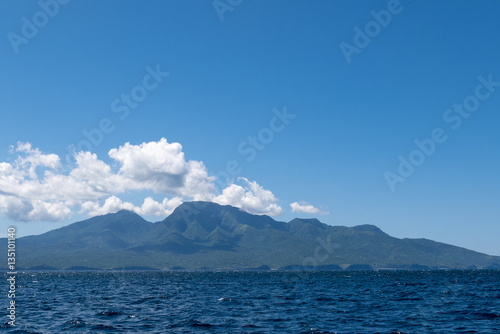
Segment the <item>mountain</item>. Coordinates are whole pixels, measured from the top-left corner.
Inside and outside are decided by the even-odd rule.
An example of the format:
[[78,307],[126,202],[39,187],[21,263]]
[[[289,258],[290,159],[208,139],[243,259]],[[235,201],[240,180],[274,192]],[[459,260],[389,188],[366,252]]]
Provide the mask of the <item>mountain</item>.
[[[127,250],[141,240],[141,235],[145,235],[153,229],[154,225],[133,212],[122,210],[117,213],[94,217],[87,220],[75,223],[40,235],[21,237],[16,240],[16,250],[17,266],[25,267],[58,268],[56,269],[68,268],[68,264],[79,267],[105,268],[108,262],[107,256],[112,255],[108,260],[119,259],[123,250]],[[0,245],[4,245],[4,239],[0,241]]]
[[[16,240],[16,256],[18,268],[33,269],[111,269],[115,268],[186,269],[228,269],[273,268],[287,270],[313,269],[338,270],[342,269],[359,270],[374,268],[413,269],[442,268],[500,268],[500,258],[425,239],[400,239],[392,237],[371,224],[351,227],[325,225],[316,219],[294,219],[288,223],[276,221],[266,215],[253,215],[231,206],[224,206],[207,202],[185,202],[164,220],[156,223],[149,223],[135,213],[123,210],[116,213],[92,218],[36,236],[23,237]],[[0,239],[0,246],[7,250],[7,239]]]

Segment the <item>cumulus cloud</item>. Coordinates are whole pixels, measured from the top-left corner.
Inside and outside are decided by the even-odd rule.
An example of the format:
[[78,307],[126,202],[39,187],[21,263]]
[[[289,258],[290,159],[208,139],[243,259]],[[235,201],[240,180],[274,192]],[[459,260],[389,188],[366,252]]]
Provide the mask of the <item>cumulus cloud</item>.
[[101,207],[98,201],[88,201],[84,202],[81,206],[83,212],[88,212],[91,216],[103,215],[109,213],[113,213],[123,209],[136,212],[140,210],[131,203],[129,202],[124,202],[116,196],[112,195],[106,199],[103,205]]
[[178,143],[168,143],[166,139],[162,138],[159,142],[154,142],[144,143],[140,145],[132,145],[128,143],[116,149],[110,150],[109,156],[120,163],[119,175],[129,188],[142,189],[149,189],[159,193],[167,193],[197,199],[208,199],[214,189],[213,184],[214,178],[209,176],[206,168],[202,161],[186,161],[182,149],[182,145]]
[[330,213],[326,211],[322,211],[312,205],[309,204],[304,202],[298,203],[300,202],[295,202],[290,204],[291,208],[292,208],[292,212],[297,213],[318,214],[325,215]]
[[[109,151],[109,157],[115,162],[110,164],[99,159],[96,154],[89,152],[74,152],[75,166],[68,172],[62,171],[60,158],[54,154],[45,154],[28,143],[19,142],[16,147],[12,146],[10,152],[19,154],[14,163],[0,162],[0,212],[12,219],[20,221],[54,221],[67,219],[71,216],[72,208],[79,206],[91,215],[111,212],[123,209],[128,209],[147,215],[166,215],[183,200],[208,200],[213,197],[214,185],[214,178],[209,175],[202,161],[187,161],[179,143],[168,143],[164,137],[159,141],[133,145],[129,143]],[[143,190],[173,195],[173,199],[166,199],[161,203],[147,197],[141,207],[136,207],[131,203],[123,202],[115,195],[133,190],[138,191]],[[117,170],[112,169],[116,164]],[[103,204],[99,203],[106,198]]]
[[[89,152],[74,152],[74,165],[69,170],[62,168],[60,158],[54,154],[45,154],[30,144],[19,142],[16,147],[12,146],[10,152],[19,156],[12,163],[0,162],[0,212],[13,220],[22,221],[56,221],[69,219],[74,211],[91,215],[99,215],[126,209],[145,215],[166,216],[184,201],[193,200],[213,201],[222,204],[234,205],[246,211],[257,214],[280,215],[283,211],[272,192],[245,178],[238,178],[239,184],[231,184],[219,194],[215,193],[215,177],[210,176],[203,162],[194,160],[186,160],[181,144],[169,142],[164,138],[156,141],[134,145],[128,143],[109,151],[109,162],[102,161],[96,154]],[[121,193],[145,192],[168,195],[159,203],[151,197],[146,197],[141,205],[123,201],[118,197]]]
[[164,198],[162,202],[157,202],[150,196],[144,199],[143,205],[139,207],[129,202],[125,202],[116,196],[112,195],[106,199],[101,206],[98,201],[90,201],[84,202],[81,206],[82,212],[87,212],[92,216],[102,215],[116,212],[122,209],[132,211],[140,215],[168,216],[174,209],[182,203],[181,198],[175,197],[171,199]]
[[175,197],[171,199],[164,198],[161,203],[154,200],[150,197],[147,197],[142,205],[141,209],[141,213],[146,215],[167,216],[176,208],[182,203],[182,199],[178,197]]
[[61,221],[70,218],[72,214],[71,210],[62,202],[58,201],[54,202],[49,201],[45,202],[40,200],[34,200],[30,201],[11,196],[0,195],[0,211],[10,218],[17,221],[34,221],[38,220],[53,221]]
[[[59,168],[61,165],[60,160],[58,156],[54,154],[44,154],[37,148],[33,149],[30,143],[25,143],[19,142],[15,150],[15,151],[25,153],[25,157],[19,156],[16,162],[17,166],[21,167],[22,170],[26,171],[29,176],[33,179],[37,179],[36,169],[38,166],[51,168],[52,169]],[[13,151],[15,147],[11,146],[11,151]]]
[[244,182],[244,186],[233,184],[224,189],[220,195],[215,197],[213,201],[222,205],[232,205],[250,213],[271,215],[272,216],[281,215],[283,212],[282,208],[276,203],[278,201],[272,192],[263,188],[254,181],[252,182],[243,177],[237,179]]

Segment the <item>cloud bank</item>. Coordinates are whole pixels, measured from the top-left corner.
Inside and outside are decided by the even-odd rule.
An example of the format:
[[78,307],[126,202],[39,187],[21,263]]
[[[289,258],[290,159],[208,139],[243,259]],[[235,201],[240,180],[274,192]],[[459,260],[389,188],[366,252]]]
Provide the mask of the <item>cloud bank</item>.
[[[4,162],[0,163],[0,213],[16,221],[57,221],[70,219],[74,212],[86,213],[91,216],[115,212],[121,209],[126,209],[145,215],[167,216],[181,203],[188,200],[200,200],[232,205],[255,214],[281,215],[284,210],[277,204],[278,200],[273,193],[256,183],[245,178],[239,178],[237,183],[232,183],[219,194],[215,194],[215,177],[209,175],[203,162],[194,160],[186,160],[181,144],[169,142],[164,138],[156,141],[134,145],[127,143],[120,147],[111,149],[108,154],[111,161],[107,163],[91,152],[74,152],[75,166],[63,168],[60,157],[54,154],[45,154],[28,143],[19,142],[16,147],[11,147],[10,153],[18,156],[13,163]],[[117,195],[135,192],[139,193],[148,192],[161,195],[164,199],[158,202],[148,195],[139,206],[122,200]]]

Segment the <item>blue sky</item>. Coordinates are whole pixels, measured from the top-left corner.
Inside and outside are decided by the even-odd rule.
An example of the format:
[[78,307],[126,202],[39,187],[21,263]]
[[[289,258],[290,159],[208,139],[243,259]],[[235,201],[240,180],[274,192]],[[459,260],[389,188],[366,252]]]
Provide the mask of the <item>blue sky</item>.
[[279,220],[313,216],[330,225],[374,224],[395,237],[428,238],[500,256],[500,215],[499,138],[500,104],[499,23],[500,5],[497,1],[467,2],[438,1],[272,1],[128,1],[116,2],[44,0],[1,2],[0,47],[1,130],[0,135],[0,219],[3,236],[11,224],[17,226],[20,235],[37,234],[97,214],[125,207],[140,213],[150,221],[162,220],[176,205],[185,200],[200,199],[239,206],[252,212],[272,214]]

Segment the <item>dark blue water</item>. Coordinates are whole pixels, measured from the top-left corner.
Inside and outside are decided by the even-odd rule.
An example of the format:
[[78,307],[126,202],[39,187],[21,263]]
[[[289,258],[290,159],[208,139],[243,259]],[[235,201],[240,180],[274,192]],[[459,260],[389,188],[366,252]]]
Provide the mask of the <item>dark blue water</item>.
[[[271,333],[500,333],[500,271],[444,271],[400,272],[380,271],[376,272],[315,272],[304,274],[277,272],[53,272],[18,274],[16,329],[7,325],[6,310],[2,316],[1,332],[9,333]],[[2,298],[2,310],[7,307],[7,298]]]

